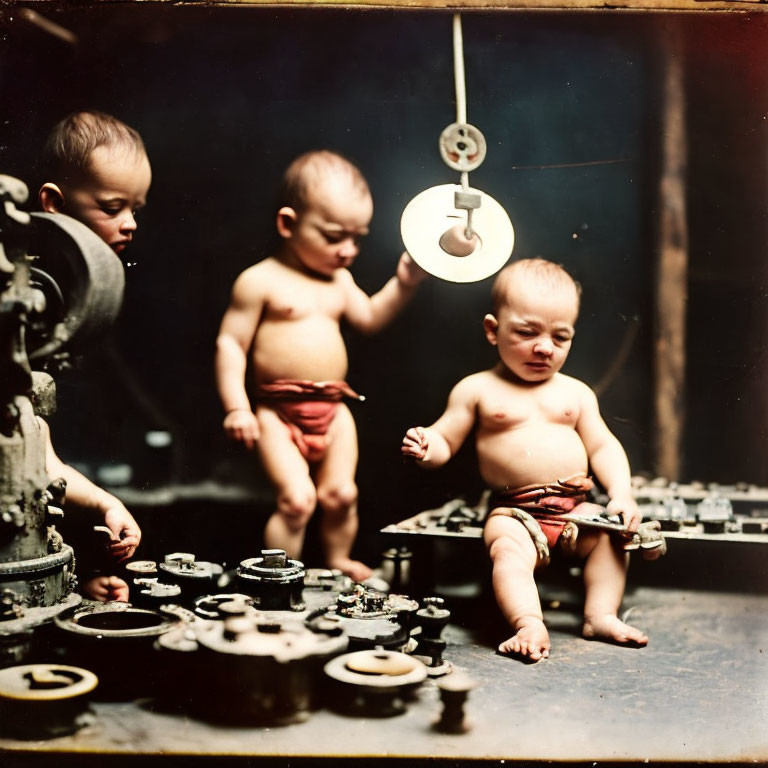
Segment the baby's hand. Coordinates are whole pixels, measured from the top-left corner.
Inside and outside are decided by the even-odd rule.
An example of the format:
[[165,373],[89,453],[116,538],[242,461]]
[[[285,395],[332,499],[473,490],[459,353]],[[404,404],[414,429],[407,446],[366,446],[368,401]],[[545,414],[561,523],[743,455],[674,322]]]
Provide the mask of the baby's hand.
[[396,274],[399,281],[404,285],[408,287],[416,287],[427,277],[428,273],[417,264],[407,252],[403,252],[398,263]]
[[429,448],[429,445],[426,433],[423,427],[415,427],[408,430],[402,441],[401,451],[404,456],[420,461],[425,459]]
[[99,575],[91,578],[85,581],[82,586],[82,591],[85,596],[93,600],[102,602],[111,601],[116,601],[127,602],[129,599],[129,588],[127,582],[116,576],[109,576]]
[[625,525],[630,532],[634,532],[638,530],[639,525],[642,520],[642,516],[634,499],[630,494],[626,496],[618,496],[611,498],[607,506],[607,509],[609,513],[621,516]]
[[133,517],[123,505],[119,502],[105,512],[104,521],[106,526],[112,534],[112,539],[109,545],[109,552],[120,562],[130,558],[134,553],[141,539],[141,530]]
[[260,434],[258,423],[254,413],[248,409],[238,409],[228,412],[225,418],[223,424],[226,434],[232,439],[244,443],[245,447],[250,450],[254,448],[259,438]]

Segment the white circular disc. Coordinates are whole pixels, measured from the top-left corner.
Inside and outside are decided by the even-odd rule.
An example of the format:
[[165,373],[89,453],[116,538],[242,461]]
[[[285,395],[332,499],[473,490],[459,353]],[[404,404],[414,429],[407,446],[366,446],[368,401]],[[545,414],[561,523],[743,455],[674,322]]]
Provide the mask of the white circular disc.
[[472,229],[480,240],[480,245],[468,256],[454,256],[444,251],[439,242],[445,231],[467,221],[467,210],[455,208],[454,201],[455,193],[463,191],[461,185],[447,184],[429,188],[412,199],[403,212],[401,219],[401,235],[406,249],[417,264],[434,276],[452,282],[475,282],[486,278],[498,271],[508,261],[514,246],[514,230],[507,213],[497,201],[481,191],[471,188],[466,191],[481,195],[481,206],[472,212]]

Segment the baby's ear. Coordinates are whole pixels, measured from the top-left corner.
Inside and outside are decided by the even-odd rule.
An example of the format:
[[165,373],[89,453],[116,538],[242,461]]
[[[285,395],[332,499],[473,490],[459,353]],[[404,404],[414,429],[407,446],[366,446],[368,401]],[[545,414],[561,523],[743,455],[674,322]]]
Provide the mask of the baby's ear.
[[276,218],[276,227],[279,235],[287,240],[292,236],[294,227],[298,219],[298,215],[295,209],[285,205],[278,210]]
[[497,342],[498,321],[493,314],[485,314],[483,321],[483,325],[486,337],[490,344],[496,346]]
[[62,212],[64,205],[64,197],[59,187],[55,184],[48,182],[43,184],[39,192],[39,200],[40,206],[44,212],[53,213],[58,213]]

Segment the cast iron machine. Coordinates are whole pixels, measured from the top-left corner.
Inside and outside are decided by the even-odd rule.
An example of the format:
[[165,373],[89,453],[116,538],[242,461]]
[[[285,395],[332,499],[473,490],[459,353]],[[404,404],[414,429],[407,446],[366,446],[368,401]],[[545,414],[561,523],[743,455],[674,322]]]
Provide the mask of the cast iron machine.
[[74,553],[55,528],[67,486],[61,479],[47,477],[45,463],[45,439],[37,415],[47,416],[55,410],[55,390],[51,374],[32,370],[33,366],[55,372],[66,365],[69,352],[63,347],[110,324],[119,311],[124,285],[123,265],[107,245],[84,225],[62,214],[27,213],[16,208],[27,201],[27,187],[18,179],[0,175],[0,666],[21,661],[31,629],[81,601],[75,593]]

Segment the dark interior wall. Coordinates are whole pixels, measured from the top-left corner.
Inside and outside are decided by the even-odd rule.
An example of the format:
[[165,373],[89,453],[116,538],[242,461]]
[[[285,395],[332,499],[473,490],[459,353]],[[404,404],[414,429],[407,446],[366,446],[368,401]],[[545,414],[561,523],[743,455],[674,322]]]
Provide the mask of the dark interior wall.
[[[392,274],[400,251],[399,217],[408,201],[427,186],[458,181],[436,152],[439,131],[455,119],[450,13],[256,8],[184,8],[111,4],[72,7],[38,4],[34,7],[80,36],[74,49],[5,12],[0,65],[4,127],[0,169],[35,184],[34,161],[52,124],[75,108],[90,107],[111,112],[142,132],[155,175],[135,243],[123,257],[129,262],[124,310],[113,334],[119,356],[91,350],[80,370],[59,378],[60,409],[52,424],[59,454],[91,470],[120,461],[133,465],[136,485],[150,484],[169,476],[168,457],[153,454],[143,441],[147,429],[170,428],[174,433],[184,480],[264,483],[253,460],[223,439],[212,371],[214,338],[233,280],[241,270],[269,253],[274,244],[273,195],[284,166],[300,152],[320,146],[339,150],[357,162],[369,180],[376,206],[371,232],[352,271],[360,285],[372,293]],[[693,25],[689,53],[698,55],[688,106],[698,139],[692,145],[694,260],[691,306],[694,381],[712,372],[705,339],[722,323],[707,298],[725,264],[741,263],[730,275],[733,296],[749,287],[763,321],[766,183],[765,75],[766,55],[733,43],[708,57],[697,39],[766,41],[764,17],[693,17],[641,14],[476,12],[463,14],[469,120],[485,132],[489,157],[469,181],[500,201],[517,230],[514,257],[544,256],[563,263],[585,287],[575,345],[565,371],[601,388],[603,415],[627,448],[634,470],[651,470],[652,281],[659,82],[657,33],[663,25]],[[369,399],[356,409],[361,448],[359,478],[366,524],[371,529],[463,491],[479,492],[470,450],[446,470],[424,475],[399,461],[398,446],[405,427],[437,418],[452,385],[464,375],[492,364],[495,356],[481,334],[492,280],[460,286],[433,279],[423,286],[415,302],[391,327],[372,339],[349,335],[350,382]],[[718,480],[716,456],[738,456],[736,446],[721,447],[704,414],[707,398],[692,384],[688,452],[691,468]],[[703,196],[712,176],[726,184],[715,221]],[[605,378],[621,345],[635,334],[626,362],[609,382]],[[741,140],[763,155],[744,157],[745,180],[732,167]],[[743,350],[761,337],[753,319],[744,318]],[[751,372],[741,370],[735,390],[757,394]],[[740,479],[768,482],[757,462]],[[746,228],[738,215],[746,195],[753,214]],[[731,252],[733,222],[741,228],[738,253]],[[699,269],[704,250],[718,269]],[[727,150],[720,145],[724,130],[730,131]],[[711,451],[701,448],[704,429]]]

